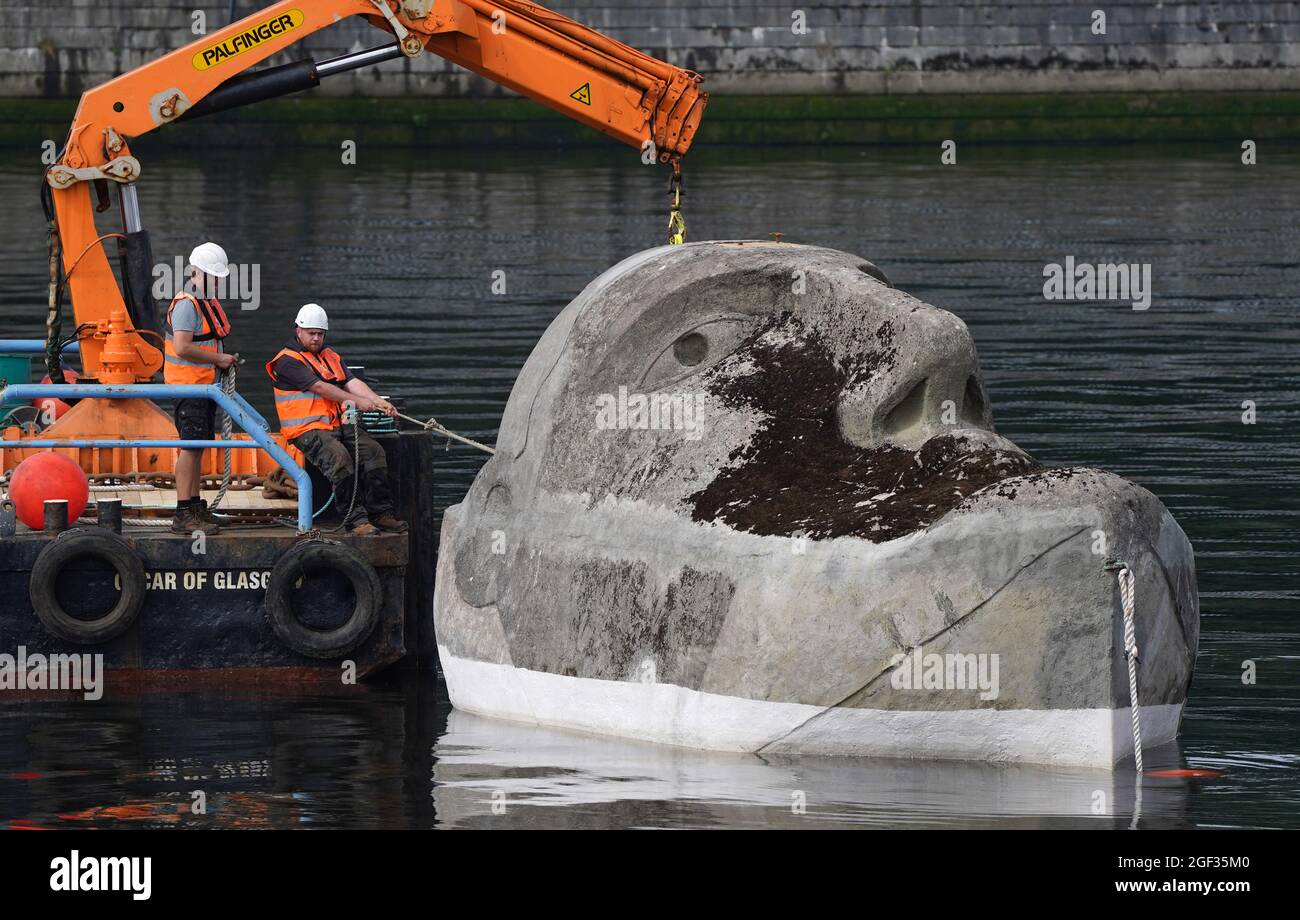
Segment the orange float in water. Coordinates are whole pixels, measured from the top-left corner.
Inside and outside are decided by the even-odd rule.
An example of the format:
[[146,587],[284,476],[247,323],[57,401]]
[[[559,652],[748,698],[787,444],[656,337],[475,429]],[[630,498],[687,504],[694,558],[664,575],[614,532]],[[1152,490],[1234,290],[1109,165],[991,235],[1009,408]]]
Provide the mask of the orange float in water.
[[68,503],[68,522],[75,522],[85,509],[89,495],[89,483],[86,475],[74,461],[59,454],[44,452],[28,457],[14,469],[10,482],[9,493],[14,503],[17,517],[30,528],[38,530],[44,526],[44,501],[65,499]]
[[[50,397],[43,397],[31,400],[31,405],[38,409],[53,413],[44,417],[42,421],[46,424],[58,419],[71,408],[70,404],[60,399],[54,399]],[[62,374],[65,382],[70,383],[77,383],[80,378],[76,371],[69,369],[64,369]],[[41,384],[51,384],[51,377],[47,374],[42,377]]]

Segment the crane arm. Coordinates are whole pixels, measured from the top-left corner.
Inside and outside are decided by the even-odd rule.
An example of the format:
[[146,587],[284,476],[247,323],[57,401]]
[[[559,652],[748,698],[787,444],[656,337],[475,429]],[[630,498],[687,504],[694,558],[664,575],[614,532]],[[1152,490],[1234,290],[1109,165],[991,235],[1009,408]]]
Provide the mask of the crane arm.
[[[142,170],[128,142],[167,124],[315,86],[324,77],[388,59],[432,52],[641,150],[652,149],[658,161],[677,163],[690,147],[708,99],[698,75],[639,52],[592,29],[527,0],[282,0],[84,93],[59,159],[47,172],[54,225],[62,251],[62,265],[78,328],[91,331],[81,339],[84,372],[110,382],[147,381],[161,366],[162,352],[138,333],[154,322],[142,307],[140,265],[151,262],[133,187]],[[318,31],[351,16],[362,16],[395,39],[388,45],[319,63],[308,60],[249,72],[251,68]],[[91,191],[97,189],[100,211],[108,207],[106,188],[111,182],[119,187],[124,233],[100,236],[95,226]],[[118,288],[103,244],[109,235],[123,240],[123,273],[127,296]]]

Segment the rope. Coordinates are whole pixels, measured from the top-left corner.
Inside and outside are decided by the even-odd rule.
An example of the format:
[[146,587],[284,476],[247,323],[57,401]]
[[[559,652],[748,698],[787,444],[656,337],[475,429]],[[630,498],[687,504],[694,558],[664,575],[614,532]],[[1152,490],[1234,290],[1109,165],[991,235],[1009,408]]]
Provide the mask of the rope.
[[[170,528],[172,524],[172,518],[150,518],[141,517],[137,518],[123,518],[123,526],[167,527]],[[75,523],[79,525],[96,525],[100,523],[98,519],[85,517],[78,518]]]
[[[324,532],[333,533],[343,529],[354,510],[359,490],[360,465],[359,460],[359,439],[360,421],[359,417],[354,417],[353,426],[353,460],[354,468],[352,493],[350,503],[339,525]],[[396,412],[397,417],[417,425],[423,429],[433,431],[490,454],[495,454],[495,450],[488,446],[460,435],[444,427],[434,419],[424,421]],[[322,508],[313,514],[313,519],[328,509],[335,497],[332,493],[330,498]],[[287,526],[297,526],[295,521],[284,519],[276,520]]]
[[1135,633],[1135,602],[1134,575],[1125,562],[1118,562],[1113,565],[1117,572],[1124,617],[1124,651],[1128,666],[1128,677],[1135,763],[1139,777],[1143,771],[1142,747],[1137,679],[1137,665],[1139,657]]
[[[342,518],[339,525],[326,531],[330,533],[338,532],[345,527],[354,510],[359,489],[360,468],[359,463],[359,432],[360,422],[355,409],[349,409],[353,416],[353,461],[354,465],[353,484],[349,506]],[[322,513],[329,505],[329,501],[320,509]],[[335,496],[331,493],[330,503]],[[314,514],[313,519],[318,516]]]
[[441,434],[491,455],[495,454],[495,450],[491,447],[460,435],[444,427],[435,419],[431,419],[426,422],[400,413],[395,413],[397,417],[417,425],[424,429]]
[[61,285],[59,279],[59,271],[62,251],[60,238],[55,220],[51,218],[48,225],[49,277],[46,329],[46,366],[51,382],[63,380],[60,350],[57,345],[61,332]]
[[[441,434],[489,454],[495,454],[495,450],[486,445],[460,435],[444,427],[434,419],[424,421],[399,413],[395,413],[396,417],[410,422],[424,429]],[[350,504],[342,519],[343,523],[324,532],[334,533],[341,530],[354,509],[359,489],[359,436],[360,420],[358,416],[353,422],[354,434],[353,454],[354,470],[354,482]],[[332,494],[323,507],[313,514],[313,520],[328,509],[336,497]],[[298,522],[283,518],[276,518],[277,522],[285,526],[296,527]]]
[[[231,448],[222,448],[223,460],[223,472],[221,485],[210,509],[215,510],[225,498],[231,482]],[[221,387],[224,394],[231,397],[235,392],[237,365],[232,365],[221,372]],[[233,438],[233,423],[228,413],[222,408],[222,423],[221,427],[222,439],[228,441]]]

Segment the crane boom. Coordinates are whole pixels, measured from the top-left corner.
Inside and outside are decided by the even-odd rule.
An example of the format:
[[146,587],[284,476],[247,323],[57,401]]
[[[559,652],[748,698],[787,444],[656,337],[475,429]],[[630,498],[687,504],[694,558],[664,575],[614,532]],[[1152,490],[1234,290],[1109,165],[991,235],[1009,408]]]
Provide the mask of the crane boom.
[[[147,382],[161,367],[162,351],[139,334],[157,324],[147,290],[151,256],[147,233],[141,226],[134,185],[142,170],[130,150],[130,141],[167,124],[315,86],[322,77],[393,58],[432,52],[641,150],[652,149],[660,162],[677,164],[691,145],[708,98],[699,75],[654,58],[527,0],[283,0],[88,91],[82,96],[60,158],[47,172],[52,239],[61,245],[63,270],[81,340],[84,372],[105,382]],[[251,68],[318,31],[352,16],[362,16],[392,37],[392,44],[319,63],[310,60],[258,70]],[[107,184],[119,187],[124,233],[99,236],[93,219],[92,188],[98,190],[99,210],[107,208]],[[124,298],[103,245],[106,237],[122,238]]]

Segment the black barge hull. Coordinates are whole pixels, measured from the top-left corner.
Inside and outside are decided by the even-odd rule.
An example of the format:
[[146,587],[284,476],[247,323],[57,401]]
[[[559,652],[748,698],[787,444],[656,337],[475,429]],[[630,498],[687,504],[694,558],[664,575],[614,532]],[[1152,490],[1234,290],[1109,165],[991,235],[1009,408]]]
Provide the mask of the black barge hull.
[[[121,635],[96,643],[75,642],[52,634],[36,612],[30,588],[38,556],[60,535],[23,531],[0,538],[0,657],[102,654],[106,685],[191,677],[226,682],[318,679],[329,682],[369,676],[399,662],[432,668],[434,661],[431,619],[436,530],[433,526],[433,441],[425,432],[378,436],[386,451],[398,513],[412,525],[410,533],[355,537],[325,533],[319,537],[354,549],[376,572],[380,589],[376,623],[364,640],[343,654],[315,658],[290,649],[273,628],[264,602],[275,565],[303,539],[292,527],[229,526],[202,541],[158,527],[125,526],[119,538],[143,564],[144,599],[131,625]],[[108,561],[91,556],[72,559],[60,569],[54,589],[60,607],[74,618],[102,617],[119,595],[120,577]],[[317,569],[299,579],[290,594],[295,618],[309,628],[328,631],[347,619],[357,604],[353,583],[341,572]],[[81,525],[75,531],[101,531],[97,525]],[[0,694],[9,689],[0,675]]]

